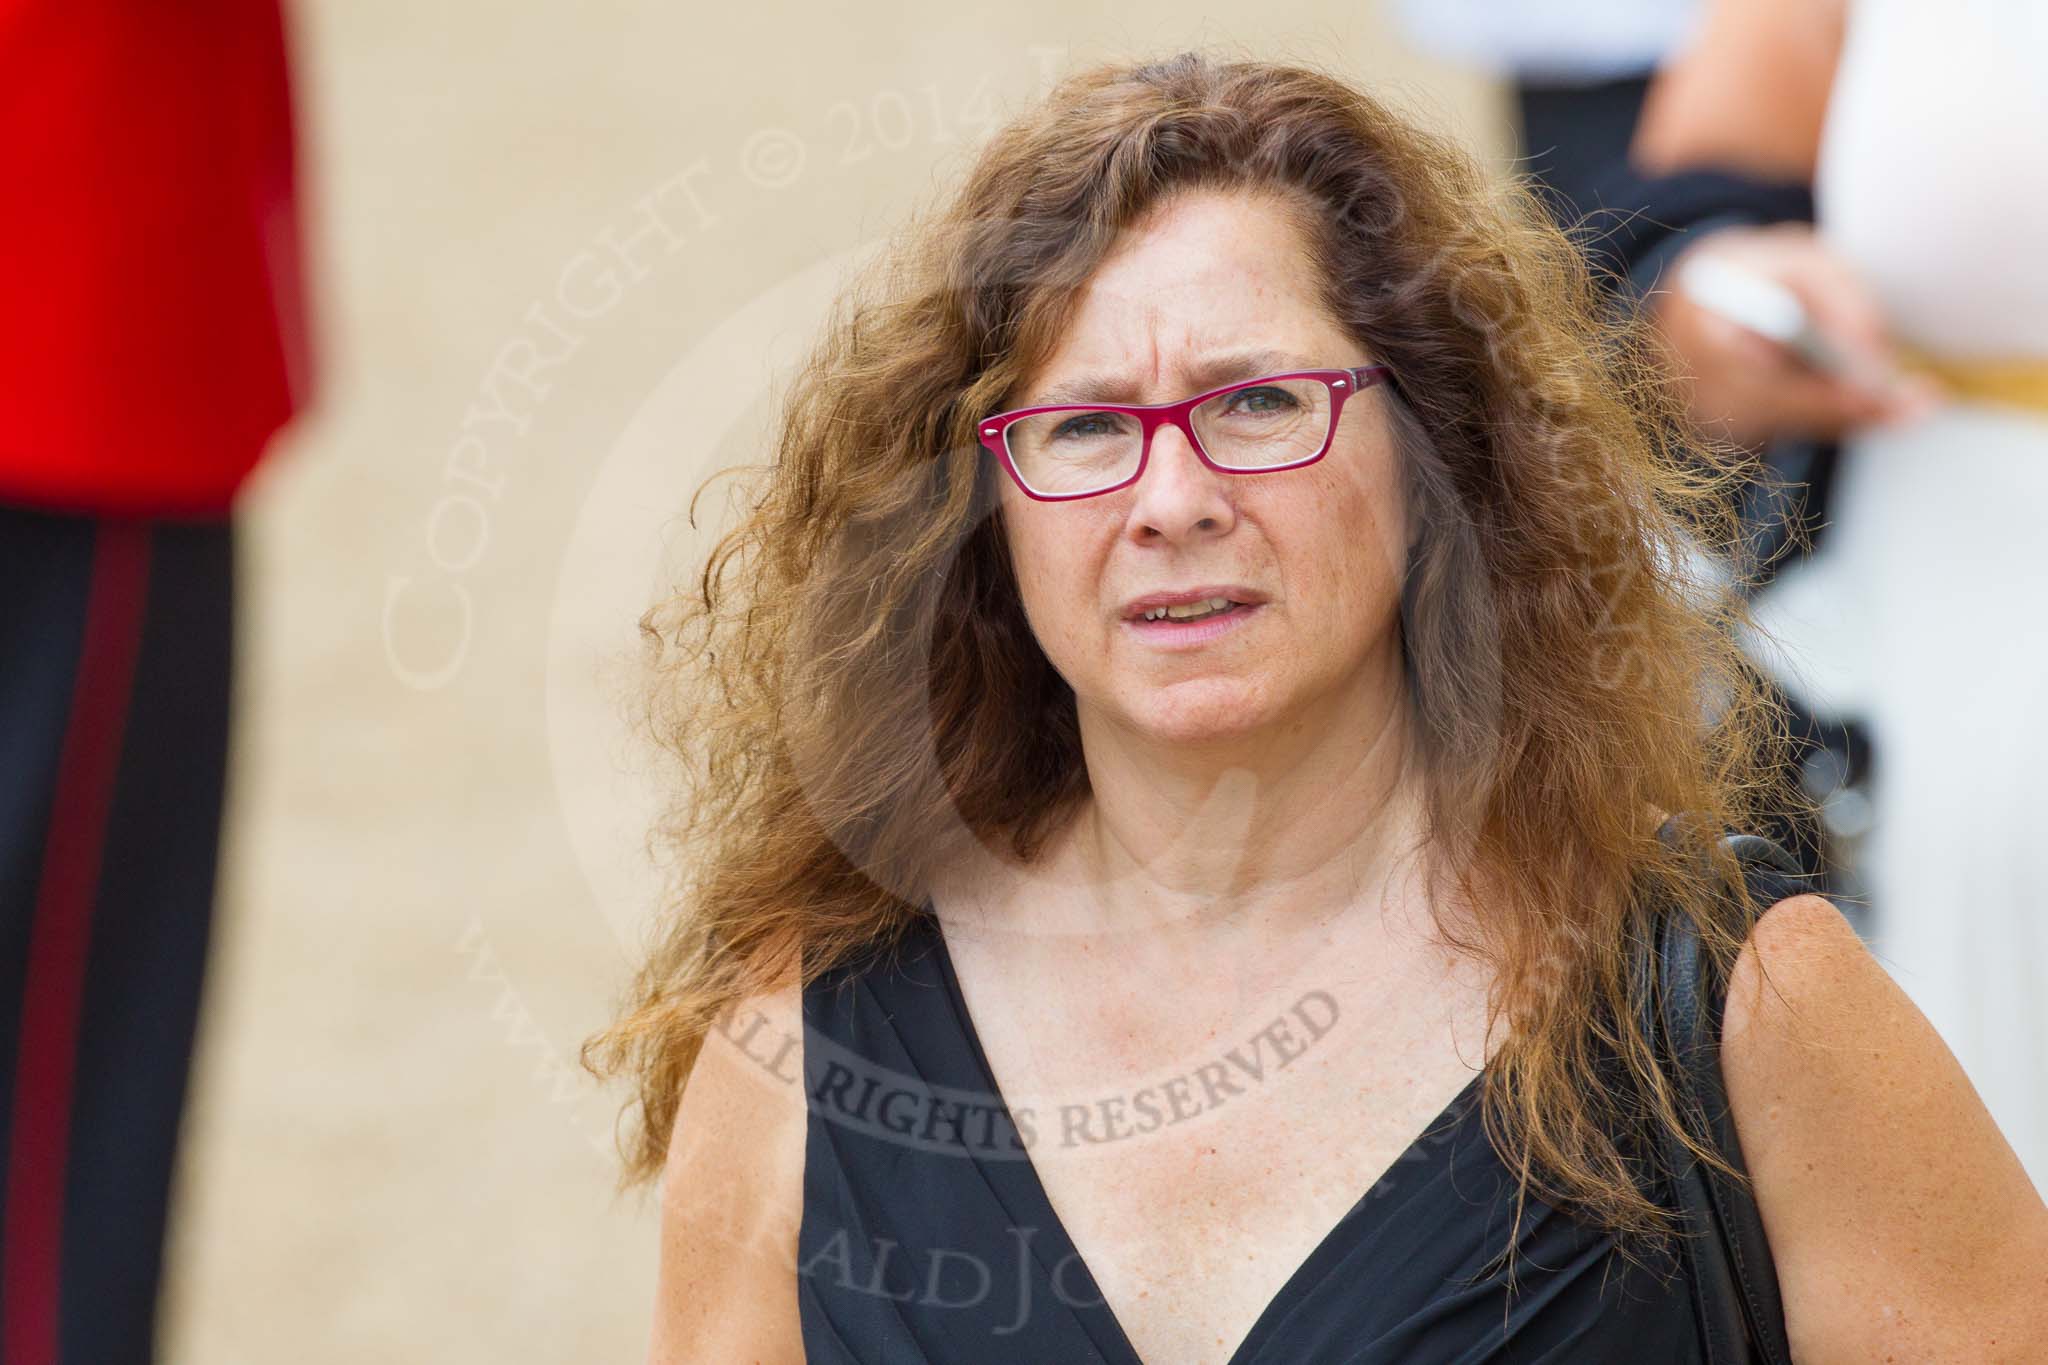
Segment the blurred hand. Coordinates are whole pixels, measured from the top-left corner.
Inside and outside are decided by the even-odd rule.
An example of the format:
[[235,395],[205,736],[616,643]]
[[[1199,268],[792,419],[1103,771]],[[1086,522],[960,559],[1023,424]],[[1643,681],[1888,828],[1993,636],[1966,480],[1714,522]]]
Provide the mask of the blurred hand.
[[[1834,438],[1859,426],[1915,420],[1941,402],[1942,389],[1925,376],[1899,376],[1889,383],[1834,376],[1811,366],[1789,348],[1701,306],[1675,285],[1666,283],[1650,297],[1650,314],[1665,340],[1694,421],[1711,434],[1752,446],[1775,437]],[[1721,228],[1679,254],[1663,278],[1671,282],[1692,258],[1708,254],[1758,273],[1790,289],[1835,347],[1856,362],[1856,375],[1895,375],[1897,358],[1887,338],[1883,317],[1869,288],[1803,223]]]

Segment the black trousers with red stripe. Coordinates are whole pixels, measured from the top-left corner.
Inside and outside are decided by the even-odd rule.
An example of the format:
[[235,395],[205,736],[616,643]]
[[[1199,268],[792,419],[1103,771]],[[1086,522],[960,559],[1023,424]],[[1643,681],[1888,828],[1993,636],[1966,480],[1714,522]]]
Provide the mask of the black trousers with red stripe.
[[0,505],[0,1152],[6,1156],[0,1200],[0,1359],[11,1365],[102,1365],[151,1359],[167,1212],[213,913],[225,776],[234,632],[234,523],[80,516]]

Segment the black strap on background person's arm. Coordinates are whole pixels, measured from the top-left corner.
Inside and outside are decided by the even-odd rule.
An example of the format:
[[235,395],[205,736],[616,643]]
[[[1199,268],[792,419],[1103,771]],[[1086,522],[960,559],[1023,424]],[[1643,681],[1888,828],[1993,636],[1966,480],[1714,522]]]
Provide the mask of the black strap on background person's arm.
[[1810,187],[1803,183],[1765,182],[1721,171],[1699,170],[1645,178],[1625,163],[1615,165],[1599,183],[1599,206],[1587,214],[1586,223],[1597,230],[1583,234],[1588,260],[1612,288],[1623,289],[1637,302],[1658,285],[1663,272],[1677,254],[1720,227],[1814,221],[1814,203]]

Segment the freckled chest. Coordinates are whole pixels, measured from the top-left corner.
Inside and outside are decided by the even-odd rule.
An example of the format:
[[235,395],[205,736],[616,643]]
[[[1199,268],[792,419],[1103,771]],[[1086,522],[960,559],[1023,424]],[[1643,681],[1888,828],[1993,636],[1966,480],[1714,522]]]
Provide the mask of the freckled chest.
[[1038,1181],[1119,1322],[1146,1359],[1223,1361],[1312,1252],[1360,1197],[1398,1178],[1403,1162],[1428,1158],[1416,1139],[1475,1076],[1485,1001],[1452,990],[1400,993],[1305,962],[1293,971],[1241,979],[1231,971],[1169,991],[1136,963],[1028,964],[1028,954],[996,960],[971,946],[954,953],[955,968],[992,1072],[1023,1124]]

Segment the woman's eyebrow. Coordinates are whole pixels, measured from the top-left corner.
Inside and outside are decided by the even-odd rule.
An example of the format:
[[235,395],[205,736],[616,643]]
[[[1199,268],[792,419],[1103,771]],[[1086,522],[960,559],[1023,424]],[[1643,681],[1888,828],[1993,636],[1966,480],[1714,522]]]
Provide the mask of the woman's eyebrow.
[[[1311,363],[1290,352],[1271,349],[1253,349],[1217,353],[1191,365],[1188,370],[1191,386],[1186,392],[1192,394],[1235,381],[1281,371],[1315,368]],[[1039,406],[1064,403],[1132,403],[1140,389],[1135,381],[1120,375],[1093,374],[1051,385],[1020,406]]]

